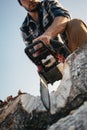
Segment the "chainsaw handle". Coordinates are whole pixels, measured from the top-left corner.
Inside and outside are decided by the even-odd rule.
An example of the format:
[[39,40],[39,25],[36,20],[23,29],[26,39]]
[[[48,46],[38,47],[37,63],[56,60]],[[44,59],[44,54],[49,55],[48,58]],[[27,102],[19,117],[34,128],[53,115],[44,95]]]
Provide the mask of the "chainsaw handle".
[[44,43],[43,41],[39,40],[37,41],[36,41],[31,45],[36,45],[40,43],[44,46],[43,47],[47,48],[47,51],[48,49],[50,53],[56,58],[55,56],[56,52],[54,49],[53,45],[58,44],[58,41],[54,40],[50,40],[50,45]]
[[[25,52],[27,55],[36,65],[40,64],[40,62],[42,59],[43,57],[43,59],[46,58],[47,55],[51,54],[56,60],[57,62],[59,58],[58,59],[58,54],[63,55],[64,58],[66,58],[70,53],[68,49],[63,43],[59,42],[56,40],[50,40],[50,45],[45,44],[44,42],[39,40],[40,41],[36,41],[30,44],[25,48]],[[40,48],[38,47],[36,47],[36,50],[35,47],[36,46],[39,46],[37,45],[41,44]],[[33,55],[33,54],[37,53],[38,53],[37,56]]]
[[55,56],[58,54],[63,55],[64,59],[65,58],[71,53],[67,46],[66,47],[65,43],[63,43],[57,40],[53,39],[50,40],[50,45],[43,43],[45,42],[39,41],[42,42],[44,45],[54,57],[58,60],[58,57]]
[[51,38],[50,43],[49,45],[40,40],[34,42],[33,44],[39,44],[39,43],[43,44],[43,46],[47,48],[53,55],[55,55],[59,48],[63,47],[64,45],[64,44],[56,40],[52,39]]
[[[44,43],[43,41],[39,40],[32,43],[28,45],[28,48],[27,46],[25,50],[26,54],[30,55],[29,54],[29,51],[27,50],[31,49],[32,51],[31,52],[33,53],[37,51],[39,51],[40,48],[35,49],[33,48],[41,43],[42,44],[42,48],[46,48],[49,52],[50,53],[56,58],[56,54],[58,50],[58,48],[62,47],[62,43],[57,41],[58,40],[52,40],[51,38],[50,43],[50,45]],[[55,48],[55,49],[54,50],[54,48]]]

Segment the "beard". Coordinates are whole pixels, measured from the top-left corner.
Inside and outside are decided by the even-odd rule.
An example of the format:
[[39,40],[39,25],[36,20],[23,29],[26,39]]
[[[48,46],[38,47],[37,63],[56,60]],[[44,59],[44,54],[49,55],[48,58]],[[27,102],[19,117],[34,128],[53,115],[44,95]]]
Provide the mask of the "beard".
[[35,8],[30,10],[31,9],[24,8],[29,12],[36,12],[38,10],[39,2]]

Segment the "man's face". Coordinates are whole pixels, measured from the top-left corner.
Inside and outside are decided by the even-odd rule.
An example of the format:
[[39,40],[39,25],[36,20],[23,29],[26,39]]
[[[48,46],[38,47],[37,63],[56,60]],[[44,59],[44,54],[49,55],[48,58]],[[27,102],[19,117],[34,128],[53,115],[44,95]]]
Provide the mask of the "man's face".
[[30,12],[32,12],[36,10],[37,6],[40,1],[41,0],[20,0],[21,3],[24,8]]

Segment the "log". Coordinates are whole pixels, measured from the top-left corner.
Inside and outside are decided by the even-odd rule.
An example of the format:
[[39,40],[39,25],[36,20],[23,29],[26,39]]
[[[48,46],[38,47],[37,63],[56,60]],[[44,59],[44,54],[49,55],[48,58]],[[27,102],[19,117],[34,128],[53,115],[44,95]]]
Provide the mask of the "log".
[[[77,50],[67,57],[67,58],[63,66],[63,77],[56,91],[51,92],[50,96],[51,102],[51,107],[50,111],[47,111],[42,103],[42,102],[39,96],[34,96],[27,93],[20,93],[15,97],[9,96],[6,101],[0,101],[0,130],[47,130],[54,130],[58,129],[62,130],[65,128],[64,127],[70,130],[80,128],[80,126],[82,130],[85,130],[87,122],[86,120],[87,118],[87,70],[87,44],[85,44],[77,49]],[[73,113],[72,116],[70,112],[72,112]],[[81,122],[81,126],[80,124],[79,126],[79,122]],[[75,110],[74,114],[73,111],[71,110]],[[77,126],[76,124],[77,121]]]

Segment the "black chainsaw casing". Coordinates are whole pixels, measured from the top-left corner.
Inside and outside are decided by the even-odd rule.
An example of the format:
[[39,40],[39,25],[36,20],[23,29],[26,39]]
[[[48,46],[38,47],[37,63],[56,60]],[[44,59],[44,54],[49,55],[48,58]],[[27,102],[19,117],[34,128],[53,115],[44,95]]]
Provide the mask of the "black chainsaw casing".
[[59,63],[57,55],[58,53],[62,53],[60,54],[66,57],[65,58],[69,55],[69,52],[67,48],[61,43],[55,40],[52,40],[50,46],[49,46],[45,44],[41,41],[39,41],[32,43],[25,48],[25,52],[31,61],[37,66],[41,66],[42,69],[38,72],[40,76],[41,76],[45,79],[47,83],[49,83],[53,84],[54,82],[62,79],[62,75],[58,68],[58,66],[57,66]]

